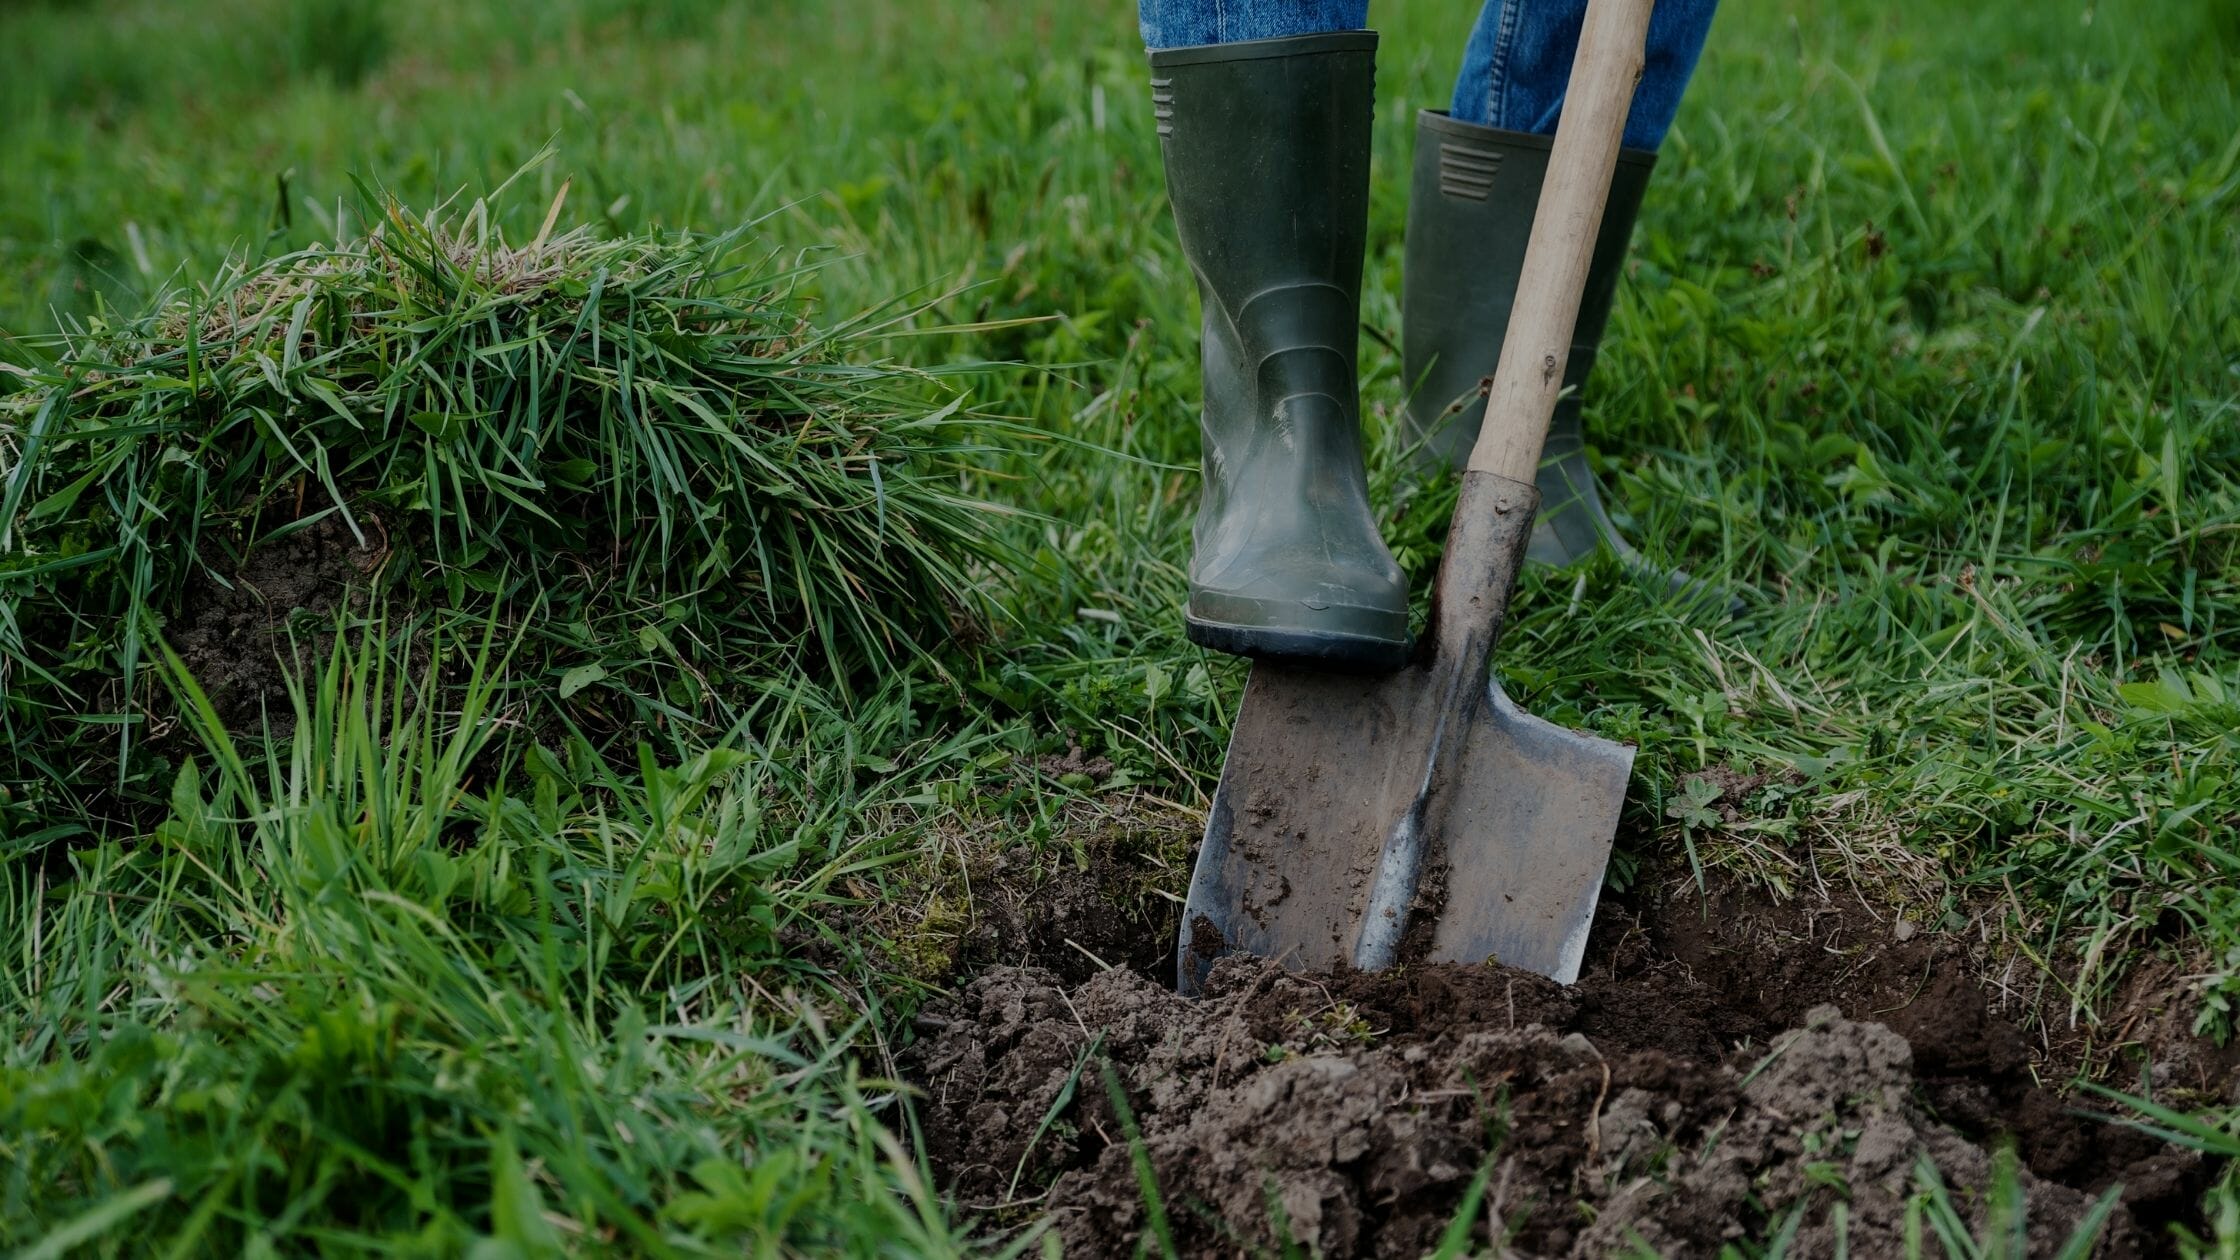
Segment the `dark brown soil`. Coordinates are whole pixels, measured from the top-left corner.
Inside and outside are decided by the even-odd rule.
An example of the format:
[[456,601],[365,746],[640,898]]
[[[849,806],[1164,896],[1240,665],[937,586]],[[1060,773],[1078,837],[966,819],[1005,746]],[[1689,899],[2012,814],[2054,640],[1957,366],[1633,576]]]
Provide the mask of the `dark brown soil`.
[[[1149,1223],[1122,1121],[1102,1076],[1109,1062],[1139,1130],[1180,1253],[1249,1255],[1295,1241],[1332,1255],[1417,1255],[1434,1248],[1481,1170],[1487,1178],[1472,1235],[1484,1247],[1497,1217],[1516,1256],[1605,1255],[1637,1238],[1665,1255],[1713,1254],[1727,1240],[1768,1237],[1801,1211],[1795,1255],[1832,1254],[1837,1203],[1842,1202],[1853,1256],[1899,1255],[1905,1209],[1926,1156],[1979,1224],[1997,1151],[2013,1150],[2028,1200],[2033,1254],[2051,1254],[2096,1195],[2120,1182],[2123,1201],[2102,1235],[2101,1255],[2158,1254],[2171,1221],[2190,1221],[2213,1168],[2132,1130],[2098,1120],[2033,1078],[2047,1054],[1975,979],[1960,941],[1926,931],[1900,935],[1860,906],[1771,898],[1726,887],[1705,898],[1672,873],[1642,883],[1662,892],[1606,902],[1582,981],[1571,989],[1506,969],[1415,966],[1382,975],[1296,976],[1255,963],[1225,963],[1207,1000],[1192,1002],[1168,993],[1163,949],[1153,978],[1119,970],[1073,984],[1045,970],[994,969],[925,1014],[906,1066],[924,1094],[922,1123],[935,1166],[959,1201],[1016,1219],[1046,1216],[1076,1256],[1131,1253]],[[2187,1080],[2230,1093],[2207,1054],[2187,1059]]]
[[310,526],[254,547],[237,566],[225,564],[214,548],[205,552],[206,565],[226,581],[201,572],[189,585],[180,613],[166,629],[171,643],[229,731],[259,730],[268,719],[277,734],[293,728],[293,712],[287,692],[288,678],[301,675],[332,651],[335,613],[364,608],[390,554],[378,521],[361,513],[362,544],[340,517],[331,514]]
[[2088,1024],[2058,1020],[2047,1036],[2047,1054],[2058,1076],[2088,1075],[2121,1088],[2137,1089],[2142,1076],[2155,1091],[2209,1103],[2240,1099],[2240,1038],[2222,1046],[2192,1031],[2198,1005],[2193,977],[2211,971],[2210,960],[2198,953],[2190,958],[2148,957],[2131,966],[2107,1001],[2100,1004],[2098,1020]]
[[1080,839],[1080,861],[1053,861],[1032,851],[999,854],[970,872],[972,921],[956,954],[957,965],[967,973],[995,965],[1038,964],[1068,983],[1081,982],[1111,966],[1146,975],[1171,976],[1181,907],[1153,889],[1172,880],[1164,855],[1174,834],[1172,827],[1122,822],[1098,828]]
[[[1642,884],[1649,891],[1605,901],[1578,994],[1587,1007],[1581,1029],[1599,1038],[1642,1019],[1666,1029],[1673,1049],[1692,1041],[1707,1055],[1716,1039],[1763,1046],[1818,1006],[1832,1003],[1854,1019],[1884,1023],[1913,1046],[1919,1099],[1938,1119],[1969,1138],[1989,1145],[2008,1140],[2030,1170],[2053,1181],[2098,1192],[2120,1180],[2128,1213],[2146,1236],[2159,1238],[2168,1223],[2193,1219],[2208,1173],[2199,1160],[2138,1132],[2094,1118],[2102,1106],[2058,1092],[2086,1063],[2074,1034],[2057,1039],[2041,1027],[2026,1001],[1982,982],[1969,942],[1954,934],[1907,928],[1878,916],[1857,898],[1775,900],[1765,892],[1722,880],[1701,894],[1681,872],[1669,869]],[[2185,1101],[2219,1101],[2240,1096],[2240,1062],[2165,1019],[2121,1061],[2127,1076],[2114,1083],[2136,1090],[2142,1069],[2163,1092]],[[2164,984],[2158,1011],[2177,1006],[2178,986]]]

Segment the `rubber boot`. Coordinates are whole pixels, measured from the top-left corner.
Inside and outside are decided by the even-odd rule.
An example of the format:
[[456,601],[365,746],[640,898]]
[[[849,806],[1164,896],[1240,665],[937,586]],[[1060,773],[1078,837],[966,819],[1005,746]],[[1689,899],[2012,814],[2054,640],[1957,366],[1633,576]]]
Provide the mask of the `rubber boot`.
[[[1463,466],[1482,422],[1486,383],[1497,366],[1551,147],[1550,138],[1457,121],[1441,110],[1419,112],[1413,182],[1405,242],[1403,293],[1403,364],[1409,395],[1404,432],[1425,471]],[[1653,570],[1610,521],[1585,456],[1580,391],[1591,372],[1610,313],[1634,223],[1654,165],[1655,153],[1629,149],[1620,152],[1573,334],[1563,382],[1570,392],[1558,401],[1537,480],[1543,498],[1529,557],[1558,567],[1575,563],[1606,541],[1630,569]],[[1665,574],[1675,591],[1693,587],[1686,575]]]
[[1153,92],[1169,194],[1182,250],[1197,280],[1202,303],[1202,491],[1189,576],[1187,624],[1191,641],[1215,650],[1351,670],[1384,670],[1401,665],[1409,651],[1407,589],[1369,506],[1360,430],[1356,362],[1360,278],[1365,245],[1376,35],[1358,31],[1155,51],[1151,56]]

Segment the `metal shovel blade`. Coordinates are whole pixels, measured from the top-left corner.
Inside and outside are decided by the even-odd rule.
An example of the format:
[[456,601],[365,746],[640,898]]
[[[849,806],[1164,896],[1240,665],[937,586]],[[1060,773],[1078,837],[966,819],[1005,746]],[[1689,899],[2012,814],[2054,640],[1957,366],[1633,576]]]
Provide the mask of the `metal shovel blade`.
[[1572,984],[1578,976],[1634,760],[1634,748],[1537,719],[1516,706],[1495,682],[1491,682],[1447,813],[1445,885],[1429,956],[1438,961],[1498,961]]
[[1274,958],[1294,969],[1374,968],[1400,961],[1498,961],[1570,983],[1577,976],[1629,778],[1634,749],[1530,716],[1488,678],[1487,660],[1529,532],[1533,492],[1526,484],[1496,485],[1472,475],[1442,571],[1431,642],[1416,662],[1390,676],[1362,679],[1262,661],[1253,666],[1187,897],[1178,968],[1180,989],[1196,992],[1216,958],[1235,951]]

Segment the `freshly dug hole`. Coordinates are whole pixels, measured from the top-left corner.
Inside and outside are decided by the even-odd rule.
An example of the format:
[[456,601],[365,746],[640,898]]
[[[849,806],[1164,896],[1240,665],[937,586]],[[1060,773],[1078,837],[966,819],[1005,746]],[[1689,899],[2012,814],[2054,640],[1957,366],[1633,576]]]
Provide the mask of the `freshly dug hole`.
[[2104,1191],[2122,1184],[2099,1255],[2151,1254],[2171,1220],[2193,1223],[2211,1168],[2142,1134],[2083,1115],[2031,1078],[2044,1056],[1974,980],[1956,941],[1924,934],[1899,944],[1862,909],[1715,887],[1708,899],[1662,875],[1644,885],[1668,890],[1606,905],[1583,981],[1572,989],[1499,968],[1419,967],[1381,975],[1297,977],[1258,963],[1225,963],[1211,998],[1192,1004],[1167,991],[1166,978],[1111,971],[1070,989],[1041,968],[995,969],[925,1013],[905,1066],[920,1089],[929,1154],[958,1201],[1018,1221],[1046,1212],[1074,1256],[1129,1252],[1147,1220],[1119,1120],[1100,1076],[1109,1059],[1142,1133],[1181,1252],[1246,1254],[1294,1239],[1331,1255],[1417,1255],[1433,1248],[1482,1169],[1487,1179],[1473,1237],[1488,1245],[1491,1210],[1518,1256],[1602,1255],[1638,1236],[1667,1255],[1709,1254],[1735,1238],[1770,1239],[1793,1209],[1803,1212],[1796,1254],[1832,1254],[1835,1205],[1843,1203],[1852,1255],[1896,1255],[1926,1157],[1980,1229],[1998,1153],[2013,1150],[2035,1254],[2053,1254]]
[[[1573,1014],[1554,987],[1499,970],[1432,967],[1404,977],[1298,977],[1262,962],[1224,962],[1203,1002],[1191,1002],[1127,972],[1107,972],[1067,994],[1048,972],[1001,968],[976,979],[957,1000],[924,1013],[914,1064],[926,1094],[928,1148],[962,1202],[985,1207],[1048,1189],[1045,1207],[1071,1256],[1133,1255],[1148,1218],[1122,1124],[1099,1079],[1108,1058],[1127,1093],[1179,1248],[1186,1254],[1247,1253],[1298,1242],[1323,1255],[1417,1256],[1434,1249],[1481,1169],[1487,1174],[1477,1239],[1492,1241],[1484,1216],[1497,1217],[1520,1255],[1601,1257],[1640,1241],[1665,1254],[1708,1254],[1724,1242],[1770,1234],[1791,1208],[1803,1207],[1805,1254],[1826,1254],[1833,1242],[1832,1206],[1847,1196],[1853,1255],[1901,1254],[1906,1207],[1925,1157],[1951,1185],[1975,1192],[1991,1184],[1993,1155],[1935,1119],[1918,1100],[1911,1048],[1885,1025],[1853,1023],[1827,1007],[1768,1048],[1710,1063],[1564,1031]],[[2087,1191],[2048,1182],[2022,1169],[2034,1254],[2055,1253],[2093,1204]],[[2137,1227],[2121,1217],[2118,1248],[2136,1247]]]

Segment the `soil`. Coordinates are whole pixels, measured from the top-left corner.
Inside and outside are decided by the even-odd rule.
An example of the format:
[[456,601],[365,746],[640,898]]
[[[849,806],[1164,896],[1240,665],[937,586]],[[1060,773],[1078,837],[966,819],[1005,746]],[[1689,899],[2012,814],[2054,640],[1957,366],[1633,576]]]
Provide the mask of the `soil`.
[[236,565],[227,564],[216,547],[205,547],[205,568],[189,583],[180,612],[166,629],[167,636],[229,731],[254,731],[269,721],[277,735],[292,729],[293,712],[286,689],[290,676],[301,676],[332,651],[334,614],[364,608],[390,554],[378,519],[360,514],[364,543],[339,516],[329,515],[310,526],[256,546]]
[[2049,1056],[2065,1075],[2096,1074],[2115,1087],[2136,1091],[2143,1076],[2153,1091],[2213,1103],[2240,1098],[2240,1038],[2221,1046],[2192,1030],[2198,1008],[2192,979],[2213,970],[2204,949],[2187,958],[2148,957],[2131,968],[2102,1007],[2097,1026],[2061,1027],[2048,1040]]
[[1063,755],[1051,754],[1038,759],[1037,768],[1048,780],[1067,786],[1092,787],[1109,779],[1115,773],[1115,765],[1109,758],[1087,754],[1079,743],[1069,740],[1067,750]]
[[[2060,1060],[2059,1040],[2025,1033],[2024,1012],[1976,979],[1966,944],[1949,934],[1900,929],[1855,903],[1787,900],[1716,883],[1708,896],[1669,869],[1641,882],[1660,893],[1607,899],[1580,983],[1570,989],[1496,966],[1411,965],[1389,973],[1300,976],[1248,959],[1221,962],[1200,1001],[1171,994],[1168,973],[1117,969],[1076,980],[1040,967],[994,967],[924,1013],[904,1068],[922,1093],[921,1122],[934,1166],[958,1201],[1014,1221],[1047,1220],[1073,1256],[1131,1255],[1150,1224],[1127,1134],[1133,1123],[1179,1253],[1251,1255],[1301,1243],[1327,1256],[1418,1255],[1433,1250],[1478,1184],[1471,1237],[1520,1257],[1601,1256],[1641,1242],[1662,1255],[1712,1255],[1727,1241],[1771,1238],[1797,1213],[1794,1255],[1832,1255],[1840,1227],[1854,1256],[1902,1255],[1906,1213],[1926,1157],[1980,1230],[1995,1165],[2011,1149],[2027,1205],[2032,1254],[2053,1255],[2101,1192],[2122,1185],[2098,1255],[2158,1254],[2172,1222],[2193,1223],[2213,1166],[2096,1115],[2037,1081]],[[2237,1081],[2227,1056],[2137,1039],[2159,1088],[2232,1096]],[[1128,1109],[1114,1106],[1107,1068]]]
[[968,874],[972,914],[953,957],[954,967],[967,974],[995,965],[1037,964],[1067,983],[1078,983],[1111,967],[1172,979],[1181,906],[1152,890],[1174,880],[1168,856],[1177,835],[1170,820],[1125,816],[1076,835],[1079,861],[1057,861],[1032,851],[1000,853],[974,865]]

